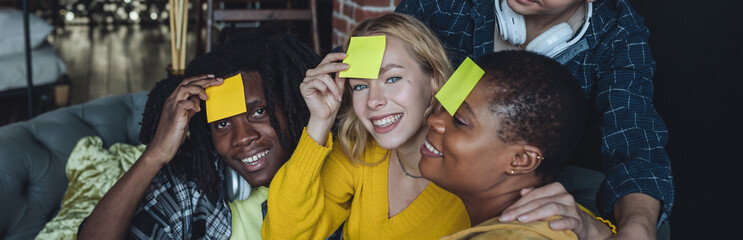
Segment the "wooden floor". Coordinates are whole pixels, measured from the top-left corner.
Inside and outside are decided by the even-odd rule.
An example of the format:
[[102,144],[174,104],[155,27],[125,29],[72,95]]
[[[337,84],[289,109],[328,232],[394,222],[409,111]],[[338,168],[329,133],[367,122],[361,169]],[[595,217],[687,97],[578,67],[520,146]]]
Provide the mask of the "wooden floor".
[[[90,27],[86,25],[80,26],[68,26],[63,29],[58,29],[56,33],[49,38],[67,67],[66,75],[70,78],[70,90],[69,105],[78,104],[103,97],[150,90],[156,82],[166,77],[167,73],[165,69],[170,63],[170,39],[168,27],[164,25],[151,25],[147,26],[131,25],[114,25]],[[3,113],[0,119],[0,125],[29,119],[26,102],[28,97],[24,96],[10,97],[2,99],[4,103],[0,108]],[[195,32],[189,32],[187,59],[192,59],[195,51]],[[54,107],[37,107],[34,114],[39,114]]]
[[[166,77],[166,68],[170,61],[170,38],[168,29],[166,25],[152,26],[124,25],[110,26],[91,27],[83,26],[71,26],[55,36],[54,43],[60,56],[67,65],[67,75],[72,79],[70,104],[77,104],[102,97],[146,90],[150,90],[156,82]],[[187,59],[193,58],[194,40],[193,32],[188,39],[190,52]]]

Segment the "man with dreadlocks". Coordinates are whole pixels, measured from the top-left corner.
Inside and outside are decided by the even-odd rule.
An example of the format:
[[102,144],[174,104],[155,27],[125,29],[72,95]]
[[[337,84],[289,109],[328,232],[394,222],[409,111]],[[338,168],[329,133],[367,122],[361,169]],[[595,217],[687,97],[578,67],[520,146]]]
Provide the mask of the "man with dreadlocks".
[[[292,153],[309,118],[309,113],[298,88],[307,70],[317,65],[319,57],[305,45],[289,34],[276,34],[260,29],[253,32],[236,32],[216,50],[194,59],[185,71],[185,79],[167,79],[159,82],[149,94],[140,132],[140,141],[148,145],[147,149],[131,168],[101,200],[91,214],[81,225],[79,231],[80,239],[132,238],[137,239],[213,239],[240,238],[259,239],[267,195],[267,187],[274,175]],[[206,122],[205,105],[207,87],[221,85],[224,78],[242,74],[246,102],[233,104],[246,104],[247,112],[210,123]],[[231,202],[225,191],[225,171],[229,167],[253,187],[248,200]]]

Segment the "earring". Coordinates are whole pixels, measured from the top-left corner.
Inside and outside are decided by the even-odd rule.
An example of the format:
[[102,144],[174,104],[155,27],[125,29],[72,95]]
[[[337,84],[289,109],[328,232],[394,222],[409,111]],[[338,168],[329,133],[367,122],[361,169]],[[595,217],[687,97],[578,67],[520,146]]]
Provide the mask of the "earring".
[[516,171],[512,169],[507,173],[511,175],[517,174],[516,173]]
[[545,159],[544,158],[538,155],[536,158],[538,158],[536,159],[541,161]]

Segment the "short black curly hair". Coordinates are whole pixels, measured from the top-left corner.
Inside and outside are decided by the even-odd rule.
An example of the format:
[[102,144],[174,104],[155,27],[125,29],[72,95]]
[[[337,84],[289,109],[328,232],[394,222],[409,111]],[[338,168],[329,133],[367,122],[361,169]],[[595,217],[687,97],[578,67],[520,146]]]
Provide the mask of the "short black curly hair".
[[[174,77],[160,81],[150,92],[144,114],[139,138],[142,143],[148,144],[154,136],[165,99],[170,95],[184,78],[206,74],[213,74],[217,77],[227,78],[241,72],[258,72],[261,76],[270,122],[281,142],[288,150],[293,151],[309,118],[309,111],[299,91],[299,86],[307,70],[316,66],[321,59],[311,49],[290,34],[278,33],[273,29],[260,29],[252,31],[244,30],[240,31],[232,30],[231,33],[217,49],[198,57],[190,62],[183,77]],[[169,166],[175,174],[185,180],[195,181],[200,190],[209,192],[220,189],[221,183],[218,172],[223,163],[216,161],[218,155],[212,141],[210,128],[206,120],[205,111],[201,111],[192,117],[189,123],[190,136],[181,146]],[[276,117],[276,105],[280,106],[288,123],[287,129],[281,129]],[[201,109],[206,109],[204,101],[201,101]]]
[[542,179],[544,184],[555,180],[560,168],[571,154],[581,137],[584,124],[586,100],[577,82],[571,73],[556,61],[545,56],[530,52],[513,50],[486,54],[477,60],[477,64],[487,73],[480,81],[486,83],[483,87],[491,91],[490,109],[501,122],[497,134],[500,140],[507,142],[524,141],[540,148],[545,159],[535,171]]

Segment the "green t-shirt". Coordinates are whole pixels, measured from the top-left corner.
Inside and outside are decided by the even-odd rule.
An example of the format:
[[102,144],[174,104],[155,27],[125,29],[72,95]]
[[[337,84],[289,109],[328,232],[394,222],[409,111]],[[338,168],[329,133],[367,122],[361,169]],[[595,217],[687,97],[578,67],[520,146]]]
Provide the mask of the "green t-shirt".
[[229,206],[232,214],[232,231],[231,239],[261,239],[261,229],[263,222],[262,203],[267,200],[268,192],[268,187],[259,187],[257,188],[253,188],[249,197],[245,200],[233,202],[229,202]]

